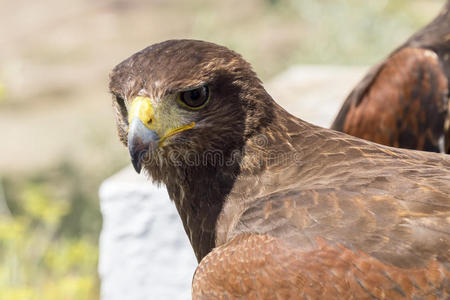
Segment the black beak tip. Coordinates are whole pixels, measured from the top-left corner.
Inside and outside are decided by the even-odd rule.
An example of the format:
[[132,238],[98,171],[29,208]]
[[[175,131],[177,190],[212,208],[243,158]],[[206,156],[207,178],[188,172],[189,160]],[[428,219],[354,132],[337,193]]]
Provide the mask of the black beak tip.
[[142,167],[142,163],[144,159],[144,157],[148,152],[147,150],[143,150],[133,151],[135,149],[131,149],[130,153],[131,157],[131,161],[134,168],[138,174],[141,172]]
[[128,137],[128,147],[131,159],[132,164],[137,173],[140,173],[143,165],[146,159],[149,159],[146,156],[158,146],[159,138],[158,134],[152,130],[148,129],[142,122],[140,119],[134,119],[130,125]]
[[132,164],[135,170],[139,175],[140,173],[142,168],[142,164],[140,160],[141,159],[132,159]]

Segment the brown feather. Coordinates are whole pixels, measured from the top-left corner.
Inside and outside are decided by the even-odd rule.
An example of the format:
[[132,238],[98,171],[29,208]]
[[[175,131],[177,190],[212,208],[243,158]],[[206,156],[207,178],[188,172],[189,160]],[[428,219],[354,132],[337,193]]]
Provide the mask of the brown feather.
[[440,299],[448,299],[450,292],[448,282],[450,272],[434,259],[427,261],[426,268],[406,270],[385,264],[361,251],[354,252],[340,245],[331,246],[325,240],[317,239],[317,248],[311,251],[300,251],[269,235],[241,234],[225,245],[216,248],[202,260],[194,276],[192,294],[195,299],[356,299]]
[[[194,276],[193,299],[321,299],[325,298],[358,299],[372,298],[387,299],[402,297],[409,299],[447,299],[449,295],[450,241],[450,157],[440,154],[392,148],[312,125],[291,115],[274,102],[248,64],[237,54],[223,47],[201,41],[179,40],[165,42],[145,49],[117,66],[111,75],[110,90],[129,101],[140,91],[145,90],[148,96],[154,97],[195,82],[204,81],[211,90],[210,104],[198,112],[197,123],[202,125],[173,136],[168,143],[152,151],[143,165],[154,181],[164,183],[177,208],[200,264]],[[186,159],[192,153],[206,159],[193,164]],[[219,161],[206,155],[212,152],[221,154]],[[121,121],[124,113],[119,113],[115,116]]]
[[449,83],[450,73],[450,0],[446,4],[441,12],[433,21],[411,37],[407,42],[397,49],[386,59],[374,67],[369,72],[348,96],[331,127],[333,129],[389,146],[428,151],[450,153],[450,129],[448,125],[450,121]]

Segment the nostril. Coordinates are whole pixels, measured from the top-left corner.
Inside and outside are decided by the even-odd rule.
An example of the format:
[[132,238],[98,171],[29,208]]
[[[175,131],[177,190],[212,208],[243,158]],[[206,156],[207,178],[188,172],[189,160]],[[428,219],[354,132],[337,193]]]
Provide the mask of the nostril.
[[151,125],[153,120],[154,119],[150,118],[147,123],[149,125]]

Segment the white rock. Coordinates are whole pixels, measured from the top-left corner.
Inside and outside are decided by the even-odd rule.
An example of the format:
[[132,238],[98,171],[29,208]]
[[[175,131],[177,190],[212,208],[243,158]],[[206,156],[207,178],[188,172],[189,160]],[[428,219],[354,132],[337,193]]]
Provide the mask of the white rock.
[[103,226],[100,241],[100,253],[99,272],[102,280],[101,287],[101,298],[105,300],[190,299],[191,280],[197,263],[191,247],[173,203],[169,199],[165,188],[154,185],[142,176],[137,174],[132,167],[128,167],[104,182],[100,189],[101,209],[103,217]]

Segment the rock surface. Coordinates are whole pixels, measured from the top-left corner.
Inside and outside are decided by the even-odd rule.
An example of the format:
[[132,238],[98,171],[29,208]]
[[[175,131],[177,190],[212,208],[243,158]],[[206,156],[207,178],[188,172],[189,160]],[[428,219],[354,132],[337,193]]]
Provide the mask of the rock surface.
[[100,188],[101,208],[103,216],[103,226],[100,241],[100,254],[99,271],[102,282],[101,287],[101,299],[108,300],[189,299],[191,278],[197,264],[196,260],[173,203],[170,200],[164,187],[159,187],[149,182],[143,175],[139,175],[130,166],[105,181]]
[[[190,285],[197,263],[177,212],[164,187],[158,187],[150,182],[142,175],[136,174],[132,168],[128,167],[105,181],[100,188],[101,209],[103,216],[103,227],[100,239],[100,254],[99,271],[101,279],[101,299],[108,300],[190,299]],[[278,103],[293,114],[307,121],[325,127],[329,126],[345,97],[365,72],[366,68],[358,67],[318,66],[294,66],[276,77],[266,85],[268,91]]]

